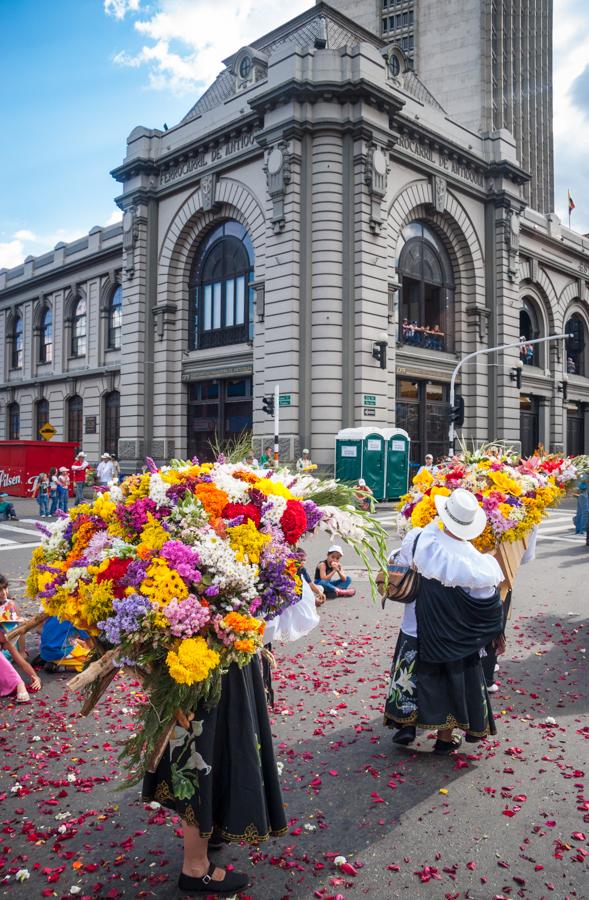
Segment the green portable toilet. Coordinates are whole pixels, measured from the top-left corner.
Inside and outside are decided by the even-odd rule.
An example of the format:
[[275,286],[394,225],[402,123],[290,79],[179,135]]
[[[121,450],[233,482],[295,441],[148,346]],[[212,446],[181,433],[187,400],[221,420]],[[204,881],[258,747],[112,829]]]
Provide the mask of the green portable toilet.
[[368,430],[363,439],[363,455],[362,476],[371,490],[375,499],[380,502],[385,496],[386,443],[383,433],[375,428]]
[[356,484],[358,480],[362,475],[362,443],[365,429],[357,428],[348,428],[340,431],[337,435],[335,441],[335,478],[343,482],[348,482]]
[[386,440],[386,498],[390,500],[397,499],[408,491],[409,477],[410,439],[407,432],[399,428],[383,429],[383,434]]

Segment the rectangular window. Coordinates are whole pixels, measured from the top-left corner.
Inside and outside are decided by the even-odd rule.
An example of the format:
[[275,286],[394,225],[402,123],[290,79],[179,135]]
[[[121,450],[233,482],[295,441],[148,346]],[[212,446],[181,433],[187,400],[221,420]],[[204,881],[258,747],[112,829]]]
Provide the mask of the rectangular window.
[[221,290],[222,286],[220,282],[218,282],[213,285],[213,329],[221,329]]
[[241,276],[236,279],[236,325],[243,325],[245,322],[245,276]]
[[204,288],[204,314],[203,331],[210,331],[212,327],[212,289],[211,285],[206,285]]
[[235,315],[235,280],[228,280],[226,283],[225,312],[225,327],[231,327],[234,325]]
[[407,27],[409,19],[408,14],[407,12],[406,12],[402,14],[402,25],[403,27]]

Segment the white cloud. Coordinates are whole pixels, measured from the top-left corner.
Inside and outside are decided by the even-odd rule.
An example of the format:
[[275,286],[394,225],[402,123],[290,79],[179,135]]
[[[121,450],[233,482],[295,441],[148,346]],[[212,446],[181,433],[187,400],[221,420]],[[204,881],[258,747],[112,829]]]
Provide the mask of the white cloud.
[[273,0],[243,0],[237,4],[232,0],[160,0],[145,17],[137,16],[133,27],[146,41],[139,52],[132,54],[122,51],[114,55],[114,61],[121,65],[133,67],[146,66],[150,87],[160,90],[170,90],[176,94],[191,94],[211,83],[222,68],[222,60],[249,42],[261,36],[309,7],[311,0],[293,0],[287,10]]
[[20,265],[28,255],[37,256],[53,249],[58,242],[66,243],[81,237],[80,232],[69,229],[60,229],[46,235],[39,235],[28,229],[19,229],[8,240],[0,243],[0,268],[10,268]]
[[134,13],[139,11],[140,7],[140,0],[104,0],[104,9],[105,13],[119,20],[123,20],[128,13]]
[[105,224],[106,227],[119,223],[122,219],[122,215],[123,215],[121,210],[117,208],[112,212],[106,221]]
[[554,32],[554,130],[555,152],[555,204],[557,212],[564,222],[568,224],[567,189],[571,191],[576,207],[571,216],[571,226],[582,233],[589,233],[589,117],[574,105],[570,88],[589,63],[589,17],[587,13],[586,0],[555,0],[554,13],[556,26]]

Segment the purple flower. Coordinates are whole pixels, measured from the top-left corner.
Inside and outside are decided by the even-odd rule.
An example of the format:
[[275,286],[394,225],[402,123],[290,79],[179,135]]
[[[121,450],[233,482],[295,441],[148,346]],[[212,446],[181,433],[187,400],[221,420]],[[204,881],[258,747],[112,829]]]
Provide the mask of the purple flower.
[[197,597],[191,594],[181,601],[174,599],[164,608],[163,613],[170,623],[170,632],[177,637],[189,637],[197,634],[209,623],[211,615],[209,608],[201,605]]
[[40,532],[44,535],[48,537],[51,536],[51,530],[44,524],[37,522],[36,523],[36,527],[38,530]]
[[191,547],[179,541],[171,540],[167,542],[159,553],[178,573],[187,583],[191,582],[197,584],[202,580],[202,576],[197,567],[199,563],[199,557],[197,552]]
[[147,569],[150,564],[151,560],[144,560],[136,559],[128,567],[126,573],[121,580],[123,586],[139,587],[143,581],[145,577]]
[[319,524],[323,517],[323,511],[311,500],[307,500],[302,502],[307,518],[307,531],[313,531],[315,527]]
[[218,584],[213,584],[205,588],[204,595],[209,598],[214,598],[218,596],[220,592],[220,588]]
[[113,600],[113,608],[116,614],[97,624],[103,632],[110,643],[114,645],[120,644],[124,637],[140,630],[144,618],[151,610],[153,605],[149,599],[139,594],[134,594]]
[[158,468],[155,462],[151,457],[147,456],[145,459],[146,465],[150,473],[154,474],[158,472]]

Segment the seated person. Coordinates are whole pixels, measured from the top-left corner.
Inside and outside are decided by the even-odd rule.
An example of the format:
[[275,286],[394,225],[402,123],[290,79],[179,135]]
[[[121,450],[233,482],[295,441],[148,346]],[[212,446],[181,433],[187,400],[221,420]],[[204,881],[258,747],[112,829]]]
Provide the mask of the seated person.
[[90,648],[86,641],[89,637],[87,633],[77,629],[68,621],[60,622],[57,617],[49,617],[43,624],[39,652],[39,656],[35,662],[43,662],[47,671],[57,671],[62,668],[78,672],[82,671],[85,662],[90,652]]
[[[4,634],[9,635],[11,631],[17,627],[22,620],[19,616],[15,601],[9,597],[9,586],[8,581],[4,575],[0,575],[0,629]],[[25,636],[21,635],[17,643],[18,649],[21,655],[26,657]],[[9,657],[9,650],[5,649],[3,652],[5,656]]]
[[0,493],[0,519],[5,520],[9,519],[13,520],[17,519],[16,511],[13,503],[8,500],[9,495],[6,493]]
[[306,551],[301,550],[299,554],[301,558],[301,566],[299,570],[299,573],[302,579],[306,582],[313,593],[315,598],[315,603],[316,607],[320,607],[325,601],[325,591],[322,585],[315,584],[312,580],[305,566],[307,558]]
[[343,557],[343,551],[340,545],[331,545],[328,551],[326,559],[320,562],[315,571],[315,585],[323,587],[327,599],[338,597],[351,597],[355,595],[355,589],[351,588],[351,578],[347,576],[342,566],[341,561]]
[[373,493],[363,478],[360,478],[354,490],[355,497],[359,508],[365,511],[371,511]]

